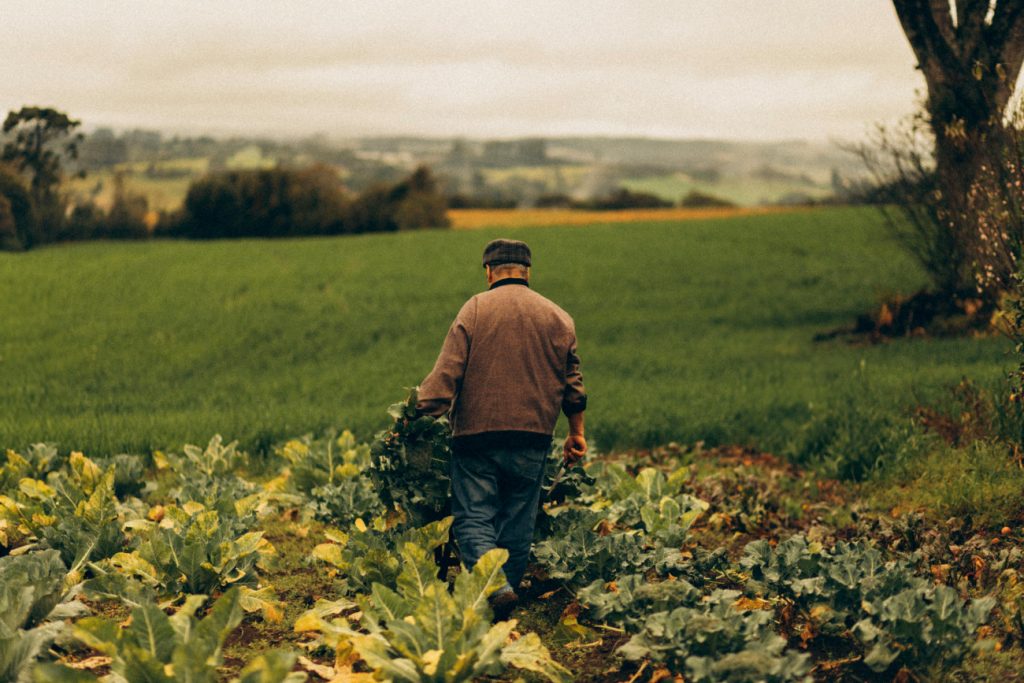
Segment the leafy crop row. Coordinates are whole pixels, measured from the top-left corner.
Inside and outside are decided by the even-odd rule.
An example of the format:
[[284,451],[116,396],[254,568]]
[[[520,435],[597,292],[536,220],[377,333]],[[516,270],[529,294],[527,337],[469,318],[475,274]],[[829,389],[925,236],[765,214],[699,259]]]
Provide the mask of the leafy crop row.
[[[334,675],[356,679],[460,681],[522,669],[556,682],[573,678],[534,633],[519,633],[516,619],[494,623],[487,598],[502,582],[503,549],[490,552],[472,571],[439,576],[434,559],[450,541],[451,518],[446,516],[448,444],[446,423],[414,415],[415,392],[390,410],[395,422],[370,445],[358,444],[349,432],[295,437],[258,462],[216,436],[204,448],[94,461],[77,452],[63,457],[45,444],[3,455],[0,475],[0,678],[49,681],[96,680],[95,674],[68,666],[83,648],[110,658],[105,680],[217,680],[225,640],[244,618],[281,623],[285,608],[264,578],[277,553],[263,532],[267,516],[294,515],[326,526],[311,545],[307,561],[332,573],[331,591],[290,624],[311,652],[331,652]],[[622,634],[614,657],[626,677],[666,670],[696,681],[804,681],[832,666],[859,678],[930,677],[1024,637],[1024,556],[1015,548],[997,552],[986,544],[929,530],[913,519],[860,521],[861,540],[848,543],[820,524],[792,532],[803,505],[780,499],[778,471],[760,478],[743,464],[706,478],[691,464],[668,457],[627,464],[606,458],[569,469],[547,493],[534,549],[531,581],[549,594],[561,586],[576,635],[599,629]],[[295,652],[275,651],[253,660],[238,674],[243,681],[302,681]],[[126,621],[82,614],[111,599],[131,613]]]

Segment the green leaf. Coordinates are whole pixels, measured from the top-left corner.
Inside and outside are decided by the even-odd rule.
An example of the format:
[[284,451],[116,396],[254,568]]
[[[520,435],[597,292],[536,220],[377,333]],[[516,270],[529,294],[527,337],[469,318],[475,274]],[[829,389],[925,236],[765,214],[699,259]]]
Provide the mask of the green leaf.
[[405,598],[421,597],[425,594],[427,587],[436,580],[436,570],[432,555],[425,549],[411,542],[406,542],[401,549],[402,568],[397,580],[399,591]]
[[[118,655],[115,659],[112,669],[128,681],[143,683],[176,683],[175,678],[167,673],[165,669],[166,663],[161,661],[146,650],[126,642],[122,642]],[[189,680],[183,676],[181,680]]]
[[487,598],[506,583],[503,567],[508,558],[508,551],[504,549],[494,548],[484,554],[474,567],[472,572],[462,572],[456,577],[454,595],[456,603],[462,611],[470,610],[482,614],[489,614]]
[[125,631],[123,637],[162,663],[170,663],[176,638],[174,630],[168,617],[160,608],[153,604],[147,603],[133,609],[131,613],[131,623]]
[[884,672],[898,656],[899,652],[890,649],[885,643],[879,642],[867,653],[864,659],[864,663],[870,668],[877,673]]
[[241,671],[239,677],[234,680],[238,683],[298,683],[307,679],[306,674],[291,671],[296,661],[295,653],[285,650],[272,650],[261,655],[247,664]]
[[72,669],[61,664],[49,663],[41,663],[35,665],[32,671],[32,680],[36,683],[96,683],[97,678],[88,672]]
[[74,626],[74,636],[88,646],[106,655],[113,656],[117,651],[117,647],[120,640],[120,629],[115,622],[99,617],[86,617],[77,621]]
[[220,597],[208,614],[199,624],[195,630],[194,636],[190,642],[186,643],[193,652],[205,660],[218,658],[222,644],[227,637],[241,621],[243,617],[243,612],[240,605],[240,597],[238,588],[232,588]]
[[408,601],[391,589],[381,584],[375,583],[372,589],[373,604],[384,620],[399,620],[412,613],[412,608]]

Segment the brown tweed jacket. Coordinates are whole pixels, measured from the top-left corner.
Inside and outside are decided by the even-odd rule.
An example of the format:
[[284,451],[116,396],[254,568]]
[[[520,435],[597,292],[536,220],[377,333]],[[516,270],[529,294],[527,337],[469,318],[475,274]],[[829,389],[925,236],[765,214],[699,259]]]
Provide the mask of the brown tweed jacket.
[[451,412],[453,436],[460,437],[499,431],[519,431],[551,436],[561,410],[568,415],[583,411],[587,401],[576,345],[575,327],[572,318],[554,303],[529,288],[525,280],[507,279],[496,282],[488,291],[475,295],[464,304],[448,332],[433,370],[420,386],[418,408],[421,412],[437,416]]

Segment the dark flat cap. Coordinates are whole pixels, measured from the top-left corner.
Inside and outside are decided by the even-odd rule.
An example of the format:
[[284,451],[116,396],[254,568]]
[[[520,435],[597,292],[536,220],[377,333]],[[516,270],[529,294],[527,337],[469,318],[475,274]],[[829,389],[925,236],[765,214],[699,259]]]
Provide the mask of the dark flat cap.
[[483,253],[483,266],[495,266],[510,263],[516,263],[531,267],[531,250],[525,242],[505,239],[496,239],[487,244]]

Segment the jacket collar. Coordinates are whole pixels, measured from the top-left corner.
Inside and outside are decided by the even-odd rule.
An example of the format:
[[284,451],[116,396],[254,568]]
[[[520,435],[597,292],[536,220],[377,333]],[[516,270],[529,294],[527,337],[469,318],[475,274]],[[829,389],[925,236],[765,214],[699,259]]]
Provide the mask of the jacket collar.
[[493,283],[489,288],[491,290],[504,285],[523,285],[529,288],[529,284],[526,279],[518,278],[504,278]]

